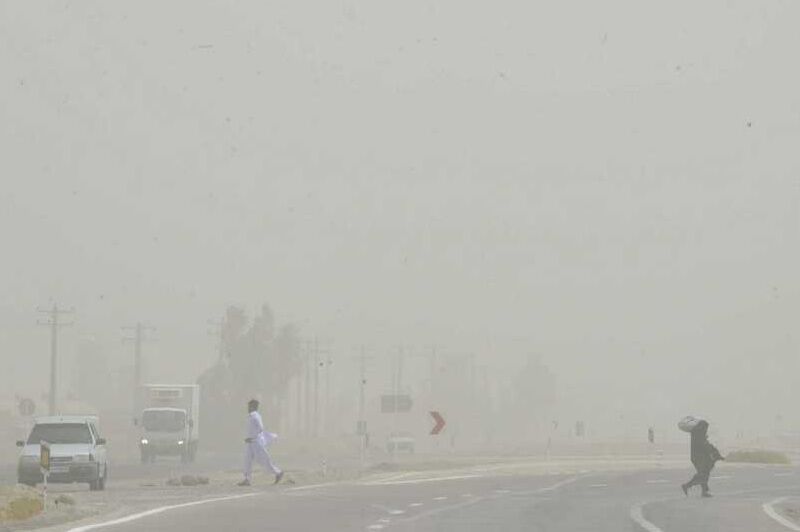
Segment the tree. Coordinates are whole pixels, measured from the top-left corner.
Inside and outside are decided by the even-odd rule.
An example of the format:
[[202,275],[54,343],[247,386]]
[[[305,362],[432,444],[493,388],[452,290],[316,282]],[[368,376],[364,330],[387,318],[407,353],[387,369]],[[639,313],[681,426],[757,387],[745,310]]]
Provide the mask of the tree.
[[222,435],[238,428],[239,419],[230,413],[243,411],[243,406],[251,398],[258,398],[268,411],[269,423],[273,426],[279,425],[282,413],[281,408],[288,396],[288,384],[301,371],[300,342],[296,327],[290,324],[282,325],[276,336],[274,315],[269,306],[264,304],[251,323],[244,309],[237,307],[228,307],[222,328],[223,358],[200,377],[203,402],[201,413],[208,423],[222,430],[212,432]]

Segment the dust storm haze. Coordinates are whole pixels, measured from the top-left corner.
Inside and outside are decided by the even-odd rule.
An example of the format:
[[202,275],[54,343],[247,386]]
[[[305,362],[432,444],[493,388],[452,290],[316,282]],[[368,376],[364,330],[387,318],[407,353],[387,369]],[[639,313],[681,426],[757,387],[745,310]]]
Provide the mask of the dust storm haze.
[[[616,0],[610,3],[342,2],[0,3],[1,175],[0,409],[16,413],[15,400],[30,396],[44,412],[49,380],[49,331],[35,324],[54,303],[76,310],[59,334],[59,400],[102,412],[109,394],[96,381],[115,388],[123,412],[132,386],[133,347],[123,341],[137,321],[154,327],[143,346],[144,382],[194,382],[236,349],[219,343],[215,322],[242,310],[248,325],[263,319],[267,343],[290,323],[297,364],[286,370],[289,384],[269,405],[283,432],[304,434],[309,363],[314,357],[327,401],[325,433],[355,433],[361,379],[359,353],[364,345],[366,413],[370,426],[380,426],[379,396],[393,390],[410,394],[418,407],[450,413],[448,445],[535,445],[551,437],[568,441],[578,420],[595,440],[640,441],[652,425],[669,440],[679,418],[691,412],[711,419],[719,438],[780,438],[800,434],[797,409],[800,193],[800,76],[784,59],[800,48],[794,2],[721,2],[652,4]],[[423,439],[429,419],[409,429]]]

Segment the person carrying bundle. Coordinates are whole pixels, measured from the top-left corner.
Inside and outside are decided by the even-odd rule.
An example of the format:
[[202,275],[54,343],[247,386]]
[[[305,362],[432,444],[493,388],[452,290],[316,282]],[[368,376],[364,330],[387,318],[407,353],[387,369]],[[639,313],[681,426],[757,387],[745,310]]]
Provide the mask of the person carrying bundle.
[[709,425],[708,421],[685,418],[679,425],[680,429],[690,433],[691,439],[691,461],[696,470],[696,474],[686,483],[681,485],[684,494],[688,496],[688,489],[700,484],[702,490],[701,497],[711,497],[710,489],[708,484],[711,472],[717,461],[725,459],[716,447],[708,441],[708,431]]

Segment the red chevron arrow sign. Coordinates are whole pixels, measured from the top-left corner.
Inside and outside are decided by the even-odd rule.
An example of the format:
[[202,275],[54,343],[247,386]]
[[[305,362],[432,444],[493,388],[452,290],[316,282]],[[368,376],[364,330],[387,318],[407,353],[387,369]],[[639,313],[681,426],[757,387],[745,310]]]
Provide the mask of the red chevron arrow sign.
[[431,411],[430,414],[433,418],[436,424],[431,430],[430,435],[438,435],[444,427],[446,423],[444,419],[438,411]]

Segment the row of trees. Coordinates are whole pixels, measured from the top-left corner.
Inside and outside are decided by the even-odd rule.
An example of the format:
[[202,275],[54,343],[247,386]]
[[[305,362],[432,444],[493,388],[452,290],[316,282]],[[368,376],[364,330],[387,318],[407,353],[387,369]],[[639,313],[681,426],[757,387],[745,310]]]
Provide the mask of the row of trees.
[[285,412],[290,383],[303,369],[298,329],[290,323],[276,328],[274,315],[268,305],[263,305],[257,315],[250,319],[243,308],[232,306],[228,308],[221,326],[220,343],[220,357],[217,363],[203,373],[197,381],[201,386],[201,422],[204,427],[204,439],[214,445],[228,446],[228,435],[241,433],[244,429],[242,419],[246,402],[253,397],[259,399],[263,410],[268,411],[271,425],[278,426],[281,422],[281,414]]

